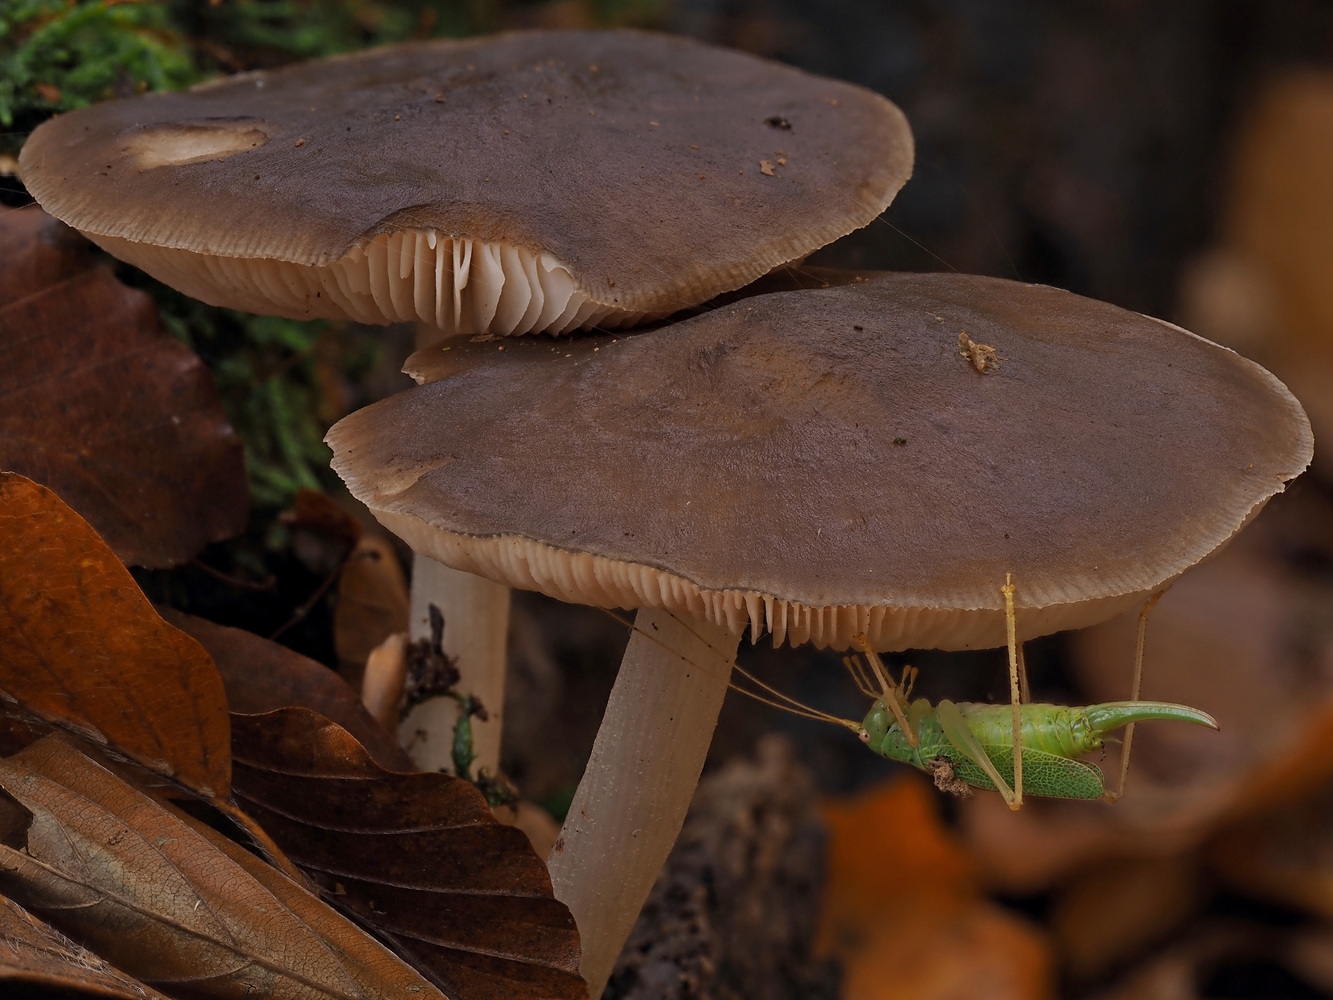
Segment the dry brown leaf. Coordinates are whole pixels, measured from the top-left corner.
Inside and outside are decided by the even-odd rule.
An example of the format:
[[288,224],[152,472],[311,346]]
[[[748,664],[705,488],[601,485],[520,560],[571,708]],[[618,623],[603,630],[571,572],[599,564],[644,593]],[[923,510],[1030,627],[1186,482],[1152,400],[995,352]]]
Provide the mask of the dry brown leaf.
[[940,821],[935,797],[922,780],[908,777],[873,790],[849,803],[826,803],[824,811],[830,834],[829,878],[817,947],[820,953],[838,955],[845,968],[842,996],[862,1000],[951,1000],[983,996],[997,1000],[1022,1000],[1052,996],[1052,960],[1048,943],[1034,927],[983,899],[971,860]]
[[55,735],[0,763],[0,786],[32,816],[19,849],[0,845],[0,881],[7,893],[139,979],[198,996],[237,998],[251,995],[306,1000],[444,1000],[423,977],[304,889],[207,827],[138,791]]
[[392,546],[385,538],[365,534],[358,542],[344,565],[339,579],[338,600],[334,615],[334,641],[341,671],[350,678],[363,669],[370,652],[382,643],[390,634],[408,632],[409,596],[406,578]]
[[6,212],[0,222],[0,260],[5,263],[0,269],[0,310],[45,287],[65,280],[92,267],[91,244],[71,228],[60,223],[35,206],[26,209]]
[[212,657],[224,684],[229,708],[233,713],[255,715],[287,707],[306,707],[348,730],[381,766],[391,770],[408,771],[416,769],[407,755],[398,745],[395,738],[369,715],[355,692],[332,670],[285,647],[244,630],[223,626],[166,607],[158,610],[167,622],[195,638]]
[[20,472],[54,489],[89,520],[125,563],[150,567],[172,566],[187,561],[208,543],[241,533],[248,514],[248,494],[241,443],[228,424],[209,372],[196,355],[161,329],[155,306],[145,293],[121,285],[105,267],[95,266],[82,238],[35,207],[0,214],[0,468]]
[[0,993],[17,984],[47,987],[90,997],[117,1000],[166,1000],[160,993],[126,975],[30,914],[12,900],[0,896]]
[[375,929],[452,996],[474,1000],[575,1000],[587,997],[587,986],[578,974],[580,951],[577,931],[566,907],[553,898],[549,875],[521,830],[499,824],[472,784],[441,773],[392,773],[381,769],[345,731],[306,710],[290,709],[264,716],[235,716],[235,786],[237,798],[336,905]]
[[46,488],[14,473],[0,473],[0,650],[0,689],[27,713],[105,745],[207,797],[225,800],[230,788],[230,738],[227,704],[220,676],[204,649],[193,639],[162,621],[121,562],[83,519]]
[[1027,1000],[1053,997],[1050,947],[1034,928],[992,904],[979,901],[942,919],[930,910],[911,912],[912,900],[904,898],[897,904],[907,908],[903,921],[875,923],[866,928],[864,944],[845,961],[841,997],[857,1000]]
[[293,529],[309,529],[344,543],[349,547],[354,546],[362,536],[364,528],[349,511],[330,496],[318,490],[302,487],[297,493],[292,507],[280,515],[281,522]]
[[1305,70],[1269,82],[1244,121],[1237,144],[1226,222],[1228,242],[1260,264],[1278,290],[1283,323],[1282,340],[1297,350],[1282,358],[1296,362],[1327,353],[1333,341],[1333,298],[1327,272],[1333,260],[1333,198],[1329,190],[1328,173],[1333,166],[1333,72]]

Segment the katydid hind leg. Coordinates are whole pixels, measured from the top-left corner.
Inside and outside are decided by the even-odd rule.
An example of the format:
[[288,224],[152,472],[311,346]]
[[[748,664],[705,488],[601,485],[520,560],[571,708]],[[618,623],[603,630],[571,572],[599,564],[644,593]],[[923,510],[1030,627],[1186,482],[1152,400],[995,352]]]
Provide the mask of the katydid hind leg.
[[[1139,613],[1137,622],[1134,669],[1130,700],[1135,703],[1140,699],[1146,631],[1149,614],[1166,591],[1162,590],[1155,593],[1145,602]],[[1129,723],[1125,728],[1120,757],[1120,774],[1117,788],[1106,792],[1104,796],[1105,801],[1115,803],[1125,792],[1136,723]]]

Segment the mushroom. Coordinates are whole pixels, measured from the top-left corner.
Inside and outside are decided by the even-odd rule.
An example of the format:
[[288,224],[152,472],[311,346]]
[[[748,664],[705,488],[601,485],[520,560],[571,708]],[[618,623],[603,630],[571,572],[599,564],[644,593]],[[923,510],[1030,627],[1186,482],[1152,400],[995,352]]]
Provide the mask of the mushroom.
[[862,633],[875,649],[995,647],[1007,642],[1002,583],[1012,573],[1025,637],[1080,627],[1133,607],[1225,542],[1310,461],[1311,434],[1301,407],[1275,378],[1249,361],[1168,324],[1055,289],[971,276],[899,274],[740,300],[672,326],[636,335],[461,345],[411,365],[437,379],[348,416],[330,431],[335,469],[386,526],[440,562],[567,601],[640,610],[588,767],[549,865],[557,894],[574,912],[584,944],[582,972],[596,996],[679,829],[711,736],[739,634],[842,648]]
[[[488,38],[401,45],[216,81],[188,91],[106,102],[40,125],[20,154],[25,184],[44,208],[122,259],[208,304],[300,319],[326,316],[379,324],[412,320],[437,335],[502,335],[628,325],[701,304],[868,223],[886,207],[910,174],[914,147],[905,118],[893,104],[868,90],[686,39],[632,31],[517,33]],[[414,564],[411,619],[414,638],[426,637],[430,604],[445,612],[445,647],[458,659],[463,688],[481,698],[492,718],[476,727],[479,767],[497,768],[509,596],[506,588],[418,558]],[[425,769],[449,767],[448,733],[456,706],[439,698],[418,708],[402,730],[429,734],[412,752]]]
[[910,174],[914,147],[905,118],[891,102],[868,90],[688,39],[633,31],[516,33],[481,39],[407,44],[233,77],[180,92],[107,102],[47,121],[34,132],[20,155],[25,184],[43,207],[125,261],[210,304],[294,318],[348,318],[367,323],[423,322],[447,334],[503,335],[629,325],[703,302],[866,225],[884,210]]

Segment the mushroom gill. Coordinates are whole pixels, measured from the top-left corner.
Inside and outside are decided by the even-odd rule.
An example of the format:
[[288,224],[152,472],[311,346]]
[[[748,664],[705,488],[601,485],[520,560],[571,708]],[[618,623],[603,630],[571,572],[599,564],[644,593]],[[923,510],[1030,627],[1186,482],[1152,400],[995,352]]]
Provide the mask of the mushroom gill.
[[507,337],[537,330],[559,334],[597,326],[619,328],[669,314],[630,311],[596,301],[578,289],[568,267],[552,255],[505,242],[490,242],[440,234],[435,230],[411,229],[374,236],[329,265],[315,266],[268,258],[232,257],[163,248],[117,237],[90,234],[102,248],[187,294],[206,303],[295,319],[346,318],[369,324],[421,322],[439,329],[445,336],[482,334]]

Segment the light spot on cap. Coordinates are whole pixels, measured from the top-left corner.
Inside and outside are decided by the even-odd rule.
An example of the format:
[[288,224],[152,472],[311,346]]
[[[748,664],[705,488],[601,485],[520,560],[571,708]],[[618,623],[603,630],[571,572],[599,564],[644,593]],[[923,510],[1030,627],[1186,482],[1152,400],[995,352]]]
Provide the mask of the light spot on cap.
[[247,123],[231,123],[218,125],[177,125],[149,126],[131,133],[124,148],[135,161],[135,165],[141,170],[213,160],[221,160],[265,145],[270,138],[266,133]]

